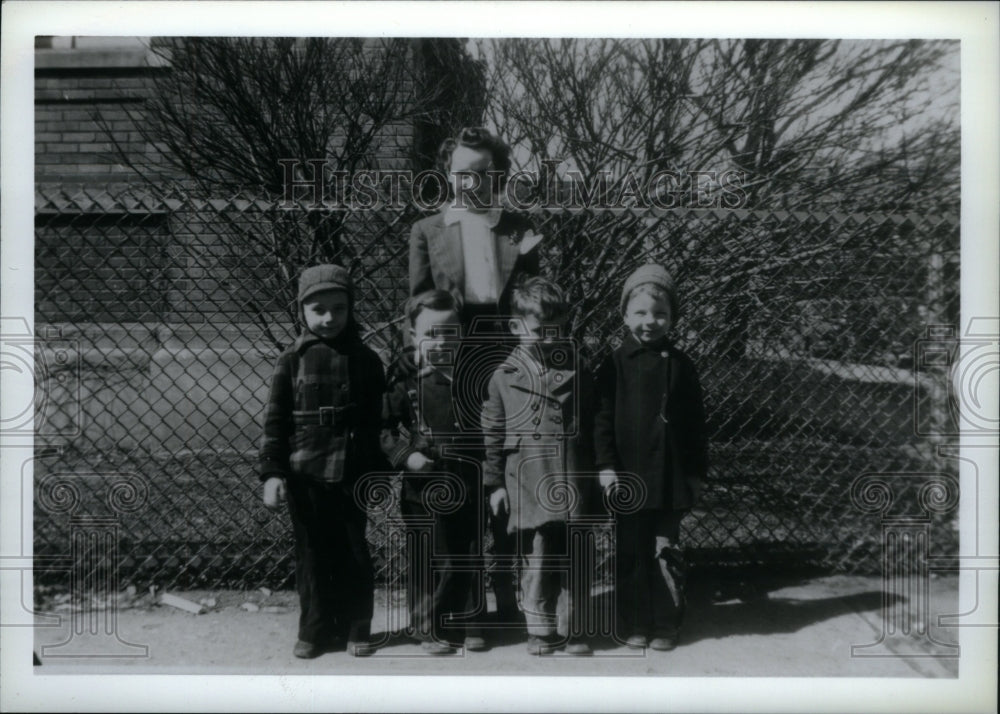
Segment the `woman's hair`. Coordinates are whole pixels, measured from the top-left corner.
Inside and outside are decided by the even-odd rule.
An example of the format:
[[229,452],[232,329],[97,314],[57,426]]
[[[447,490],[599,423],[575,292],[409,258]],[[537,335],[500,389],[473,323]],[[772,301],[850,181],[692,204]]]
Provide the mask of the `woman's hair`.
[[556,283],[542,276],[534,276],[524,280],[513,288],[511,302],[512,312],[516,315],[522,316],[533,315],[541,321],[547,321],[559,319],[568,315],[570,311],[570,306],[563,291]]
[[481,127],[468,127],[460,130],[456,137],[446,139],[439,148],[438,157],[441,169],[447,174],[450,170],[452,154],[459,145],[474,149],[484,150],[490,152],[492,158],[493,170],[502,172],[504,177],[508,175],[511,166],[510,155],[511,151],[509,146],[498,137]]

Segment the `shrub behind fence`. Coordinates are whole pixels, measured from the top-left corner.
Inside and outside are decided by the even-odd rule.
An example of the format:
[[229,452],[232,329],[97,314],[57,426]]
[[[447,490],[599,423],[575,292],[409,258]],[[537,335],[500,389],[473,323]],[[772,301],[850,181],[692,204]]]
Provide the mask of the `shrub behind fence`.
[[[419,215],[413,208],[345,211],[250,196],[202,199],[179,193],[156,196],[138,192],[39,193],[36,208],[36,366],[35,553],[41,563],[70,553],[70,533],[81,516],[110,515],[115,521],[120,576],[126,581],[174,586],[281,586],[292,578],[291,536],[286,517],[262,509],[255,466],[264,402],[274,358],[295,337],[295,269],[321,260],[347,264],[359,285],[358,315],[371,343],[388,361],[400,345],[409,227]],[[674,334],[701,372],[710,428],[710,475],[703,504],[684,522],[684,537],[695,562],[785,567],[810,565],[831,572],[877,572],[881,559],[881,520],[852,501],[852,484],[864,474],[956,472],[955,464],[936,453],[951,431],[946,366],[923,366],[919,354],[928,326],[958,321],[958,223],[950,217],[681,209],[600,211],[545,209],[532,214],[542,242],[543,271],[563,285],[574,299],[574,336],[594,363],[605,356],[623,336],[618,304],[624,276],[646,261],[663,262],[677,278],[683,311]],[[400,585],[397,525],[391,513],[375,510],[369,536],[382,583]],[[932,514],[932,555],[957,553],[957,514]],[[918,480],[896,499],[918,507]],[[40,580],[66,577],[41,568]]]

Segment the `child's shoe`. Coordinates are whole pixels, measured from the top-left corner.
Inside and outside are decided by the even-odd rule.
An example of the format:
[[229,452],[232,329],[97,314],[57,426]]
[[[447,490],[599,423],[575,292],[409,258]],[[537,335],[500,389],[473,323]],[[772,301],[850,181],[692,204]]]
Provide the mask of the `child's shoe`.
[[463,643],[463,648],[468,651],[479,652],[488,650],[488,645],[480,630],[476,627],[469,626],[466,631]]
[[463,645],[464,649],[468,651],[479,652],[485,651],[489,649],[487,642],[481,635],[469,635],[464,638]]
[[323,653],[323,648],[316,644],[308,642],[302,640],[298,640],[295,645],[293,651],[293,655],[298,658],[307,659],[315,658]]
[[588,643],[580,639],[571,637],[566,644],[565,649],[566,654],[576,656],[588,656],[594,654]]
[[677,645],[677,639],[676,635],[664,635],[655,637],[650,641],[649,645],[651,649],[659,651],[669,651],[675,649]]
[[348,641],[346,648],[346,651],[351,655],[355,657],[367,657],[373,655],[375,651],[375,647],[368,641]]
[[527,649],[530,655],[543,655],[550,654],[559,648],[559,635],[547,635],[541,636],[531,635],[528,640]]
[[646,636],[641,634],[634,634],[627,639],[626,644],[627,647],[633,649],[645,649],[648,645],[648,640]]
[[438,656],[454,654],[455,650],[453,647],[445,643],[432,640],[428,640],[421,643],[421,648],[424,653],[429,655]]
[[351,626],[347,642],[346,649],[349,654],[355,657],[364,657],[374,655],[375,648],[370,642],[370,623],[358,622]]

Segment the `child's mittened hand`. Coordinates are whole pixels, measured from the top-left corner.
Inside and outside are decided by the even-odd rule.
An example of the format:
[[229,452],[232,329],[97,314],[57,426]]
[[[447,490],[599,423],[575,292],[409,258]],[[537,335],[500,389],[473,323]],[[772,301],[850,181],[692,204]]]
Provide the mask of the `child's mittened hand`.
[[284,479],[277,477],[270,477],[265,482],[263,488],[263,499],[265,507],[271,510],[276,510],[286,501],[286,488]]
[[406,465],[407,470],[415,472],[426,470],[432,466],[433,461],[419,452],[414,452],[407,458]]
[[616,472],[611,469],[602,469],[599,473],[599,478],[601,486],[605,490],[617,484],[618,478]]
[[509,501],[507,491],[503,486],[493,491],[490,495],[490,508],[494,516],[498,516],[502,510],[505,512],[509,511]]

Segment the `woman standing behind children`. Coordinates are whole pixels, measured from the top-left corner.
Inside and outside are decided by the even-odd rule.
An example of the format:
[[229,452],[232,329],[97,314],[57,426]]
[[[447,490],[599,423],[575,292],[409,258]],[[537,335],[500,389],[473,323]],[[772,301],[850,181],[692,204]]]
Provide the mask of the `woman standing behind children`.
[[260,471],[265,506],[275,510],[287,499],[295,541],[296,582],[301,610],[294,656],[310,659],[332,649],[346,637],[348,651],[355,656],[371,655],[370,626],[373,613],[374,575],[365,535],[367,516],[365,505],[356,501],[353,491],[357,478],[384,465],[378,441],[385,379],[383,367],[377,355],[362,343],[353,314],[353,288],[347,269],[332,264],[309,267],[301,274],[297,301],[305,327],[292,346],[279,355],[272,380],[260,453]]
[[685,575],[678,530],[683,516],[697,500],[707,471],[707,442],[701,389],[694,363],[666,337],[678,315],[678,300],[673,280],[662,266],[646,264],[635,271],[625,282],[620,305],[628,333],[622,345],[606,360],[598,375],[600,405],[595,420],[595,459],[604,489],[615,488],[620,480],[631,480],[643,503],[637,511],[616,516],[616,605],[618,634],[633,648],[674,649],[685,609]]

